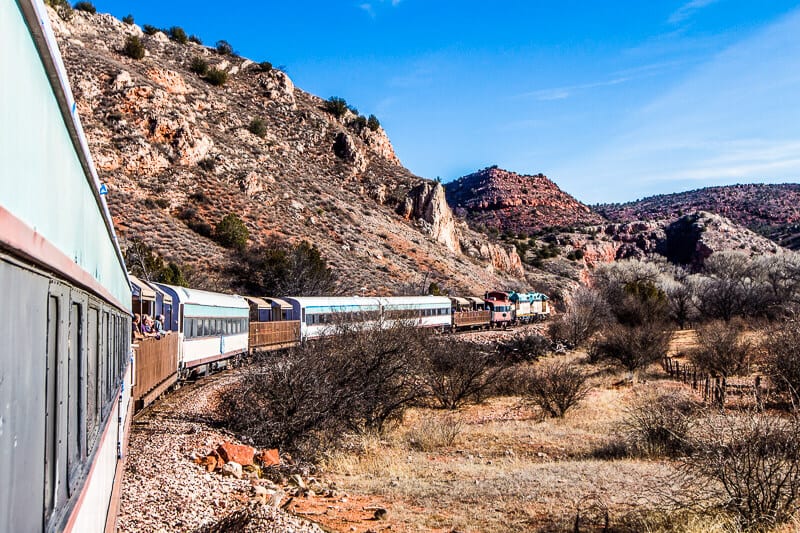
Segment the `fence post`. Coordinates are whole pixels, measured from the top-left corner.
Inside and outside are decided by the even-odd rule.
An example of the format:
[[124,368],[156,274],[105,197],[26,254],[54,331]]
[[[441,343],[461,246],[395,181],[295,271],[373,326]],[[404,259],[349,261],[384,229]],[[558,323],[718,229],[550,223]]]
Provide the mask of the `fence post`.
[[757,409],[760,411],[763,410],[763,403],[761,385],[761,376],[756,376],[755,381],[755,393]]

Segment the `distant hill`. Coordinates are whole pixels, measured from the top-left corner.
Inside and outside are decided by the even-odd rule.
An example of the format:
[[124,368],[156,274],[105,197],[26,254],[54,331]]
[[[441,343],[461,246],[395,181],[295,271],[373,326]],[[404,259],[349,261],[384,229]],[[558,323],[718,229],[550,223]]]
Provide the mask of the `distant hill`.
[[591,209],[560,189],[555,183],[542,174],[534,175],[522,175],[495,167],[490,167],[464,176],[445,185],[447,201],[457,214],[465,217],[473,223],[483,224],[488,228],[517,233],[532,233],[545,228],[596,224],[602,222],[602,217],[595,213]]
[[632,202],[617,204],[602,204],[594,206],[594,211],[614,222],[630,222],[638,220],[671,220],[695,211],[707,211],[721,215],[737,223],[772,239],[782,245],[795,250],[800,249],[800,184],[747,184],[741,185],[711,187],[678,193],[653,196]]

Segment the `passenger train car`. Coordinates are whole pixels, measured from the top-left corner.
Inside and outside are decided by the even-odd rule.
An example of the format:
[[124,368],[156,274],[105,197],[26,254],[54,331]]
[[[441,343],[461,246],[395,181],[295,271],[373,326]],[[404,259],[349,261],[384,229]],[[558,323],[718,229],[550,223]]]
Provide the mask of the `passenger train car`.
[[205,373],[206,370],[226,365],[225,361],[231,358],[248,352],[249,317],[249,306],[246,300],[239,296],[216,293],[156,283],[156,286],[171,296],[173,302],[172,313],[165,316],[165,322],[169,324],[169,329],[177,332],[182,336],[180,360],[180,368],[185,372]]
[[87,533],[115,530],[116,504],[130,415],[130,371],[131,291],[124,262],[78,117],[75,104],[43,3],[38,0],[0,1],[0,77],[3,81],[0,102],[0,291],[4,299],[0,331],[0,532],[35,532],[68,531]]

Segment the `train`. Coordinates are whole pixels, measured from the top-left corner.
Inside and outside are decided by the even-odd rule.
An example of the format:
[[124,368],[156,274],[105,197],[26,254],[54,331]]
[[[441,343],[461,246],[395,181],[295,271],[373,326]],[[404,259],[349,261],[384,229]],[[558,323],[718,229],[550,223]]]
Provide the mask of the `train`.
[[278,350],[337,333],[340,327],[351,325],[367,328],[387,327],[400,322],[412,327],[429,328],[444,332],[507,327],[546,318],[552,312],[545,294],[490,291],[483,297],[408,296],[392,297],[349,296],[275,297],[240,296],[199,290],[145,281],[130,274],[133,298],[132,308],[136,314],[163,315],[167,333],[159,339],[141,338],[134,343],[134,401],[136,410],[144,408],[164,392],[184,379],[200,376],[228,367],[254,351],[266,352]]
[[105,201],[105,189],[98,179],[45,7],[40,0],[0,1],[0,77],[4,80],[0,105],[0,284],[4,311],[0,326],[0,478],[0,532],[114,531],[119,491],[132,409],[131,290],[125,264]]
[[[0,532],[115,532],[120,488],[132,416],[185,379],[229,366],[253,351],[275,351],[335,333],[338,323],[360,323],[374,328],[400,321],[419,327],[451,331],[506,326],[546,317],[550,312],[545,295],[525,296],[495,291],[482,297],[407,296],[403,297],[292,297],[240,296],[174,286],[140,279],[128,272],[105,198],[109,191],[97,175],[44,3],[40,0],[0,1],[0,75],[6,82],[0,102],[0,157],[4,165],[0,181],[0,287],[5,311],[0,322],[0,517]],[[164,335],[132,339],[134,315],[164,315]]]

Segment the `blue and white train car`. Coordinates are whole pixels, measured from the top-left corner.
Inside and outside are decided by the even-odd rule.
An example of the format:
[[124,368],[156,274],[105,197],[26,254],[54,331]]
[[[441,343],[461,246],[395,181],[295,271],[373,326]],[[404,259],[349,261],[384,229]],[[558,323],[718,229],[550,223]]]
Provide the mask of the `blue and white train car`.
[[390,325],[398,322],[402,322],[415,327],[447,329],[451,328],[451,301],[448,297],[432,296],[408,296],[406,297],[388,297],[380,298],[381,306],[381,313],[384,323]]
[[346,323],[363,323],[369,326],[379,324],[381,312],[381,299],[368,297],[291,297],[283,299],[292,305],[292,315],[301,322],[301,339],[315,338],[334,334],[337,326]]
[[171,296],[173,303],[171,316],[164,318],[170,324],[170,328],[182,334],[180,359],[181,369],[201,373],[208,369],[225,366],[224,361],[238,355],[248,353],[249,319],[249,305],[243,297],[156,283],[156,286]]
[[39,532],[66,531],[89,533],[116,530],[117,493],[122,474],[131,410],[131,289],[110,216],[77,114],[75,105],[45,7],[40,0],[0,1],[0,162],[0,291],[2,306],[0,320],[0,532]]

